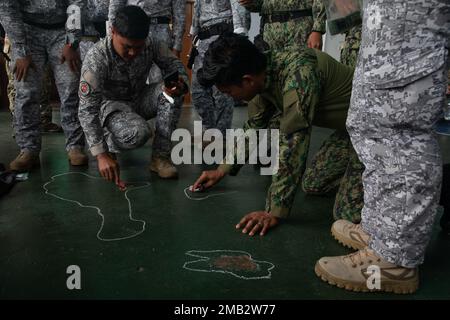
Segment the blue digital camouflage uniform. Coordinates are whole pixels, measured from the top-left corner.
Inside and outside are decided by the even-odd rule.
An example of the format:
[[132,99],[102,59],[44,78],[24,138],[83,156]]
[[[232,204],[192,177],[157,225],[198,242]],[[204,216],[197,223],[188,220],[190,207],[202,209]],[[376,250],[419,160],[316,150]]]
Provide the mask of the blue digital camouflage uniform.
[[123,150],[134,149],[144,144],[150,136],[151,132],[146,120],[156,117],[156,131],[153,143],[153,155],[168,159],[171,148],[171,135],[176,126],[178,118],[171,104],[162,93],[162,83],[146,85],[149,69],[156,63],[165,75],[177,69],[184,81],[188,84],[188,79],[182,63],[177,59],[165,44],[158,41],[148,39],[144,51],[131,61],[126,62],[116,54],[112,46],[112,39],[108,37],[99,41],[88,53],[83,63],[79,92],[80,99],[79,118],[84,131],[91,152],[94,156],[105,152],[118,153]]
[[[151,22],[149,30],[149,39],[159,41],[166,44],[170,48],[179,51],[182,49],[182,41],[185,28],[186,4],[186,0],[110,0],[109,15],[109,20],[113,21],[115,15],[118,10],[126,5],[136,5],[142,8],[147,15],[151,18],[164,17],[169,19],[172,23],[157,23]],[[170,109],[163,111],[168,115],[175,118],[169,121],[174,122],[176,128],[181,113],[183,102],[183,98],[175,99],[175,103],[166,105]],[[148,83],[154,86],[158,86],[163,79],[161,70],[155,63],[149,72]],[[161,122],[156,124],[156,127],[162,128],[164,123],[170,120],[164,118],[162,109],[156,120]],[[170,141],[164,141],[164,155],[166,155],[166,148],[170,145]],[[174,128],[166,128],[171,132]]]
[[364,1],[361,48],[355,73],[352,96],[347,125],[355,149],[366,168],[363,175],[364,197],[361,226],[371,237],[369,247],[386,260],[397,265],[411,268],[423,263],[425,250],[430,238],[439,198],[442,176],[442,163],[440,151],[433,128],[436,121],[442,118],[445,100],[447,63],[450,34],[450,3],[446,0],[429,0],[425,1],[407,0]]
[[[220,130],[224,135],[226,129],[231,128],[234,104],[234,100],[229,96],[220,92],[215,86],[211,88],[205,88],[198,83],[197,76],[197,72],[203,65],[204,56],[210,44],[219,37],[217,34],[206,39],[200,40],[197,45],[198,54],[194,62],[192,77],[192,85],[191,90],[193,106],[199,115],[202,121],[204,130],[215,128]],[[233,26],[232,29],[237,33],[247,35],[249,26],[250,17],[248,12],[234,0],[220,0],[216,1],[204,0],[198,0],[194,2],[193,19],[190,34],[194,37],[199,33],[202,28],[207,28],[222,22],[226,22]]]
[[[172,22],[162,23],[151,23],[149,31],[149,37],[164,42],[170,48],[181,51],[182,47],[182,41],[185,28],[186,4],[186,0],[110,0],[109,15],[109,20],[112,21],[118,9],[122,8],[126,5],[135,5],[141,7],[150,18],[163,17],[167,18]],[[162,80],[161,71],[155,66],[151,71],[149,81],[151,83],[157,83]],[[176,107],[181,108],[181,105]]]
[[[77,116],[78,104],[77,88],[79,79],[77,75],[71,72],[67,63],[61,64],[60,60],[63,48],[66,42],[66,31],[64,26],[68,17],[66,12],[69,5],[74,4],[84,11],[84,1],[80,0],[61,1],[49,0],[4,0],[0,3],[1,21],[12,43],[12,65],[15,65],[16,59],[31,55],[34,65],[30,70],[26,79],[20,82],[15,81],[16,96],[14,118],[15,137],[17,143],[22,151],[27,150],[33,152],[39,152],[41,148],[41,141],[39,107],[40,95],[42,87],[45,65],[48,64],[52,69],[61,102],[61,124],[66,137],[66,149],[77,148],[82,148],[84,144],[83,132]],[[68,24],[67,32],[79,38],[81,30]]]

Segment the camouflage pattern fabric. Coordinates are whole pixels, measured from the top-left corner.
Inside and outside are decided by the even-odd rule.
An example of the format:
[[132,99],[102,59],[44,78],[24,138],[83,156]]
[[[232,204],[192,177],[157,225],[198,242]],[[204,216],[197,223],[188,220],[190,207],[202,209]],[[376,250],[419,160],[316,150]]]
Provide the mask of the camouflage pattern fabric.
[[450,34],[450,5],[448,1],[432,0],[427,1],[399,0],[384,1],[364,1],[361,47],[354,78],[351,105],[348,116],[347,127],[357,154],[365,166],[363,178],[364,190],[364,206],[361,217],[361,226],[371,237],[369,247],[385,260],[403,267],[414,268],[423,262],[426,247],[430,239],[434,220],[439,200],[442,177],[442,161],[439,146],[434,131],[434,124],[442,117],[447,81],[447,63]]
[[[151,118],[156,118],[156,131],[153,143],[153,155],[164,157],[170,157],[171,143],[170,137],[172,132],[176,127],[181,111],[181,98],[175,98],[173,104],[163,97],[162,88],[162,83],[147,85],[146,82],[149,71],[155,63],[165,75],[176,69],[187,85],[188,81],[186,72],[181,62],[173,54],[165,44],[156,40],[148,39],[147,44],[142,53],[130,62],[126,62],[113,52],[111,37],[107,37],[98,42],[88,53],[83,63],[79,88],[80,105],[79,116],[91,153],[95,156],[108,151],[117,152],[139,146],[148,134],[149,129],[145,121]],[[128,128],[124,125],[128,117],[134,126]],[[116,137],[110,140],[105,128]],[[118,124],[110,124],[113,119],[118,119]],[[121,113],[121,115],[112,115],[116,113]]]
[[273,14],[279,11],[288,11],[312,9],[312,17],[303,17],[285,22],[265,23],[262,31],[264,41],[268,43],[271,49],[285,48],[289,46],[306,46],[307,40],[312,31],[316,31],[321,33],[325,33],[325,8],[323,0],[254,0],[247,8],[251,11],[257,11],[264,15],[268,15]]
[[15,65],[16,60],[30,54],[36,68],[30,69],[26,80],[19,82],[15,81],[16,97],[14,115],[15,140],[22,151],[27,150],[33,152],[39,152],[41,148],[40,115],[39,103],[41,96],[43,77],[47,65],[52,69],[61,101],[61,124],[66,137],[66,150],[73,148],[82,148],[84,144],[83,132],[77,116],[78,104],[77,90],[79,77],[71,72],[67,63],[61,64],[60,59],[63,48],[66,42],[66,33],[79,38],[81,29],[66,29],[62,28],[46,29],[24,23],[23,18],[31,23],[52,24],[65,23],[67,18],[66,10],[70,4],[78,5],[83,13],[84,7],[84,1],[53,1],[47,0],[43,1],[31,0],[6,0],[1,2],[0,7],[2,14],[2,23],[12,43],[12,59],[11,66]]

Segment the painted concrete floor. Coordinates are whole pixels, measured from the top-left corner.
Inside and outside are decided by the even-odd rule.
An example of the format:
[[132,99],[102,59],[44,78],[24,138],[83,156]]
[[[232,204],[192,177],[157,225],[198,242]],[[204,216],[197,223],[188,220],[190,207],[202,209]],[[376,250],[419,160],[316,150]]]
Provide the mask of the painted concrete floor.
[[[332,221],[333,197],[307,197],[299,190],[291,218],[263,237],[248,238],[235,230],[234,226],[244,214],[264,207],[265,191],[271,179],[261,176],[252,166],[246,166],[237,177],[225,178],[216,192],[223,194],[200,201],[187,199],[183,190],[192,183],[205,167],[198,165],[183,165],[179,166],[180,180],[164,181],[147,171],[151,150],[150,144],[121,156],[120,161],[124,180],[133,181],[134,187],[125,194],[99,178],[93,161],[88,168],[76,169],[69,167],[63,147],[64,139],[62,134],[44,134],[40,169],[31,172],[28,180],[17,184],[9,195],[0,200],[0,298],[9,299],[204,299],[450,299],[450,237],[440,232],[437,219],[425,264],[421,269],[421,286],[417,293],[407,296],[352,293],[328,285],[317,278],[313,270],[316,260],[325,255],[339,255],[351,252],[334,241],[329,232]],[[227,254],[253,258],[259,269],[257,273],[239,273],[235,275],[215,272],[196,272],[188,269],[211,270],[211,260],[201,261],[197,256],[212,258],[218,252],[194,252],[227,250]],[[10,117],[8,113],[0,112],[0,162],[7,164],[16,156],[18,149],[11,137]],[[66,268],[71,265],[78,265],[81,271],[81,290],[68,290]],[[312,155],[331,131],[314,127],[311,151]],[[196,118],[191,108],[185,108],[180,126],[192,129],[192,120]],[[239,128],[246,117],[246,108],[236,108],[234,126]],[[450,161],[450,137],[441,137],[445,161]],[[80,207],[75,201],[89,207]]]

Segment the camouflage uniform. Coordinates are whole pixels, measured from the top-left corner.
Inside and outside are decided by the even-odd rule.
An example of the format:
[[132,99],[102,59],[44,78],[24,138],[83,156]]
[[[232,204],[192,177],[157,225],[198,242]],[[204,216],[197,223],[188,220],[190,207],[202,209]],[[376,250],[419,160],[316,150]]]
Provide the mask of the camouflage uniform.
[[[302,183],[302,189],[309,194],[325,194],[337,190],[333,212],[333,216],[336,220],[341,219],[345,219],[355,223],[359,223],[361,219],[361,211],[364,203],[363,194],[362,175],[364,168],[353,148],[348,134],[345,129],[344,131],[335,131],[323,144],[313,159],[310,167],[307,168]],[[344,42],[341,51],[341,62],[353,68],[355,67],[361,39],[361,27],[354,27],[346,33]]]
[[[83,21],[83,34],[81,38],[80,45],[80,52],[81,60],[83,60],[87,53],[101,37],[106,37],[106,21],[108,20],[109,4],[110,0],[87,0],[86,5],[87,9]],[[99,32],[98,28],[105,29]]]
[[423,262],[425,250],[430,238],[439,198],[442,176],[442,161],[433,126],[442,116],[446,87],[446,66],[450,36],[450,6],[448,1],[440,0],[421,1],[405,0],[364,1],[361,48],[356,69],[347,126],[355,149],[366,168],[363,175],[364,197],[361,226],[371,237],[369,247],[384,259],[394,264],[409,268],[415,267]]
[[[149,37],[152,39],[156,39],[167,44],[168,47],[181,52],[182,46],[182,41],[185,28],[186,4],[186,0],[110,0],[109,15],[109,20],[113,21],[115,15],[118,10],[126,5],[135,5],[141,7],[150,18],[163,17],[168,17],[171,21],[172,29],[168,23],[151,23],[149,33]],[[161,82],[162,78],[160,69],[154,66],[150,72],[149,83],[157,83]],[[178,105],[177,108],[181,109],[181,105]]]
[[[52,76],[51,69],[46,65],[45,69],[42,90],[40,98],[40,111],[41,125],[48,124],[52,122],[52,109],[50,103],[50,93],[52,89]],[[12,115],[14,115],[14,111],[15,99],[16,91],[14,85],[14,75],[11,69],[13,67],[9,62],[5,68],[8,78],[7,94],[9,101],[9,108]],[[6,39],[7,44],[4,49],[4,53],[8,55],[11,59],[11,46],[7,37]]]
[[[192,74],[192,85],[191,92],[193,105],[202,120],[204,130],[212,128],[218,128],[224,135],[226,129],[231,128],[233,114],[234,102],[233,98],[228,95],[222,93],[214,86],[211,88],[205,88],[198,83],[197,76],[197,72],[203,65],[204,56],[210,44],[219,37],[217,34],[206,39],[200,40],[197,45],[198,54],[195,59]],[[237,0],[220,0],[216,1],[206,0],[197,0],[194,4],[193,20],[190,33],[194,37],[200,32],[201,28],[207,28],[222,22],[233,24],[234,32],[247,35],[249,23],[249,13],[237,3]]]
[[[345,129],[345,122],[350,99],[353,74],[353,69],[339,63],[328,55],[320,51],[312,49],[282,51],[274,51],[269,59],[268,68],[266,74],[266,89],[249,103],[249,119],[244,126],[244,130],[266,128],[275,118],[280,129],[279,162],[279,170],[272,178],[272,183],[268,191],[266,203],[266,211],[277,217],[287,217],[291,210],[296,192],[304,171],[308,154],[312,125],[316,125],[341,130]],[[222,164],[221,169],[233,175],[237,173],[240,165]]]
[[[61,123],[66,136],[66,149],[77,148],[82,148],[84,144],[83,133],[77,117],[78,101],[77,92],[78,76],[71,72],[67,63],[61,64],[60,59],[65,42],[66,33],[64,26],[67,19],[66,11],[70,3],[77,5],[84,11],[84,1],[80,0],[63,1],[45,0],[3,0],[0,5],[2,22],[12,43],[12,61],[11,65],[15,65],[16,59],[31,55],[35,68],[30,68],[26,80],[19,82],[15,81],[14,85],[17,91],[15,104],[14,123],[16,141],[22,151],[39,152],[41,148],[41,141],[39,113],[39,101],[42,88],[42,77],[47,63],[53,71],[61,102]],[[79,37],[80,30],[67,30],[75,36]]]
[[116,54],[112,46],[112,39],[108,37],[98,42],[88,53],[83,63],[82,72],[79,90],[80,102],[79,117],[91,152],[94,156],[108,151],[114,153],[138,147],[146,142],[150,135],[150,130],[146,120],[156,117],[156,132],[153,144],[153,155],[169,158],[171,146],[171,133],[176,128],[178,117],[173,106],[164,96],[162,92],[162,83],[147,85],[146,80],[150,69],[155,62],[166,75],[176,68],[187,84],[188,82],[187,76],[182,64],[172,53],[166,45],[156,40],[148,40],[144,51],[131,61],[127,63]]
[[246,6],[250,11],[259,12],[263,15],[270,15],[282,11],[288,11],[312,9],[312,16],[306,17],[302,17],[284,22],[277,22],[271,23],[262,21],[263,25],[262,31],[264,41],[268,43],[271,49],[275,50],[281,48],[285,48],[288,46],[306,46],[309,35],[314,31],[325,33],[325,8],[322,0],[253,0],[253,4]]

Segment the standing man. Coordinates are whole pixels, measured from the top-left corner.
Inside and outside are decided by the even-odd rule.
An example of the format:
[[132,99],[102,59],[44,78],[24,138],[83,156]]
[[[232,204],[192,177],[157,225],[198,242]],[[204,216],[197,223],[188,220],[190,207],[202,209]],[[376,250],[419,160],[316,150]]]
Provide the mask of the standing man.
[[[77,50],[81,28],[80,15],[84,8],[84,0],[53,1],[23,0],[3,0],[0,5],[2,23],[12,43],[12,64],[15,77],[16,99],[14,117],[14,125],[16,141],[20,148],[20,154],[10,164],[10,169],[17,171],[29,171],[33,166],[38,164],[41,145],[39,102],[45,65],[49,64],[53,72],[61,101],[61,123],[66,136],[66,151],[71,165],[87,165],[87,156],[83,153],[84,143],[83,132],[77,116],[78,102],[77,91],[79,76],[80,59]],[[77,6],[72,8],[69,18],[67,13],[70,3]]]
[[236,2],[238,0],[220,0],[216,1],[206,0],[197,0],[194,4],[193,20],[190,32],[193,42],[197,49],[198,53],[194,61],[192,77],[192,88],[191,92],[193,105],[202,120],[203,130],[215,128],[220,130],[225,137],[226,129],[231,128],[233,115],[233,111],[235,103],[233,98],[220,92],[215,86],[206,88],[198,82],[197,75],[198,71],[203,65],[203,60],[206,52],[210,44],[218,38],[221,34],[232,32],[244,35],[248,35],[249,22],[250,16],[248,11]]
[[[180,98],[188,89],[187,85],[188,79],[182,63],[163,42],[148,37],[149,27],[149,19],[143,10],[136,6],[126,6],[118,10],[112,24],[111,35],[97,43],[88,53],[83,63],[79,89],[80,103],[79,116],[91,153],[97,160],[100,173],[105,179],[120,184],[119,166],[115,156],[122,151],[133,149],[145,144],[151,135],[151,131],[146,121],[156,117],[156,132],[153,144],[153,154],[163,151],[170,153],[170,147],[166,144],[162,145],[161,141],[169,141],[178,119],[174,114],[173,101]],[[146,81],[150,70],[156,63],[165,76],[177,70],[180,77],[166,87],[161,83],[147,85]],[[162,176],[168,178],[173,176]]]
[[[182,47],[182,41],[185,28],[185,16],[186,0],[110,0],[109,13],[109,22],[113,21],[117,11],[127,5],[135,5],[140,7],[147,14],[150,25],[148,37],[152,40],[157,40],[167,45],[172,51],[176,57],[180,58]],[[157,130],[155,138],[150,170],[156,173],[162,178],[176,178],[178,173],[170,158],[171,143],[170,136],[160,135]],[[161,128],[164,123],[174,123],[175,127],[177,126],[183,103],[183,97],[175,97],[174,102],[161,107],[168,110],[159,110],[156,122],[156,127]],[[162,74],[160,68],[154,64],[150,71],[148,81],[151,84],[159,84],[162,80]],[[171,131],[175,128],[168,128],[163,130]],[[169,115],[174,119],[166,119]]]
[[347,127],[356,151],[365,166],[363,177],[364,191],[364,204],[361,225],[344,224],[338,231],[339,241],[360,250],[347,256],[325,257],[318,261],[315,268],[316,274],[326,281],[349,290],[368,291],[367,279],[370,274],[368,268],[374,265],[379,268],[380,286],[377,290],[399,293],[411,293],[417,290],[419,282],[418,267],[424,260],[425,249],[429,241],[439,199],[442,177],[442,161],[438,143],[434,131],[434,124],[442,117],[445,100],[447,63],[450,35],[450,3],[446,0],[394,0],[390,1],[363,1],[362,42],[354,78],[351,104],[347,121]]

